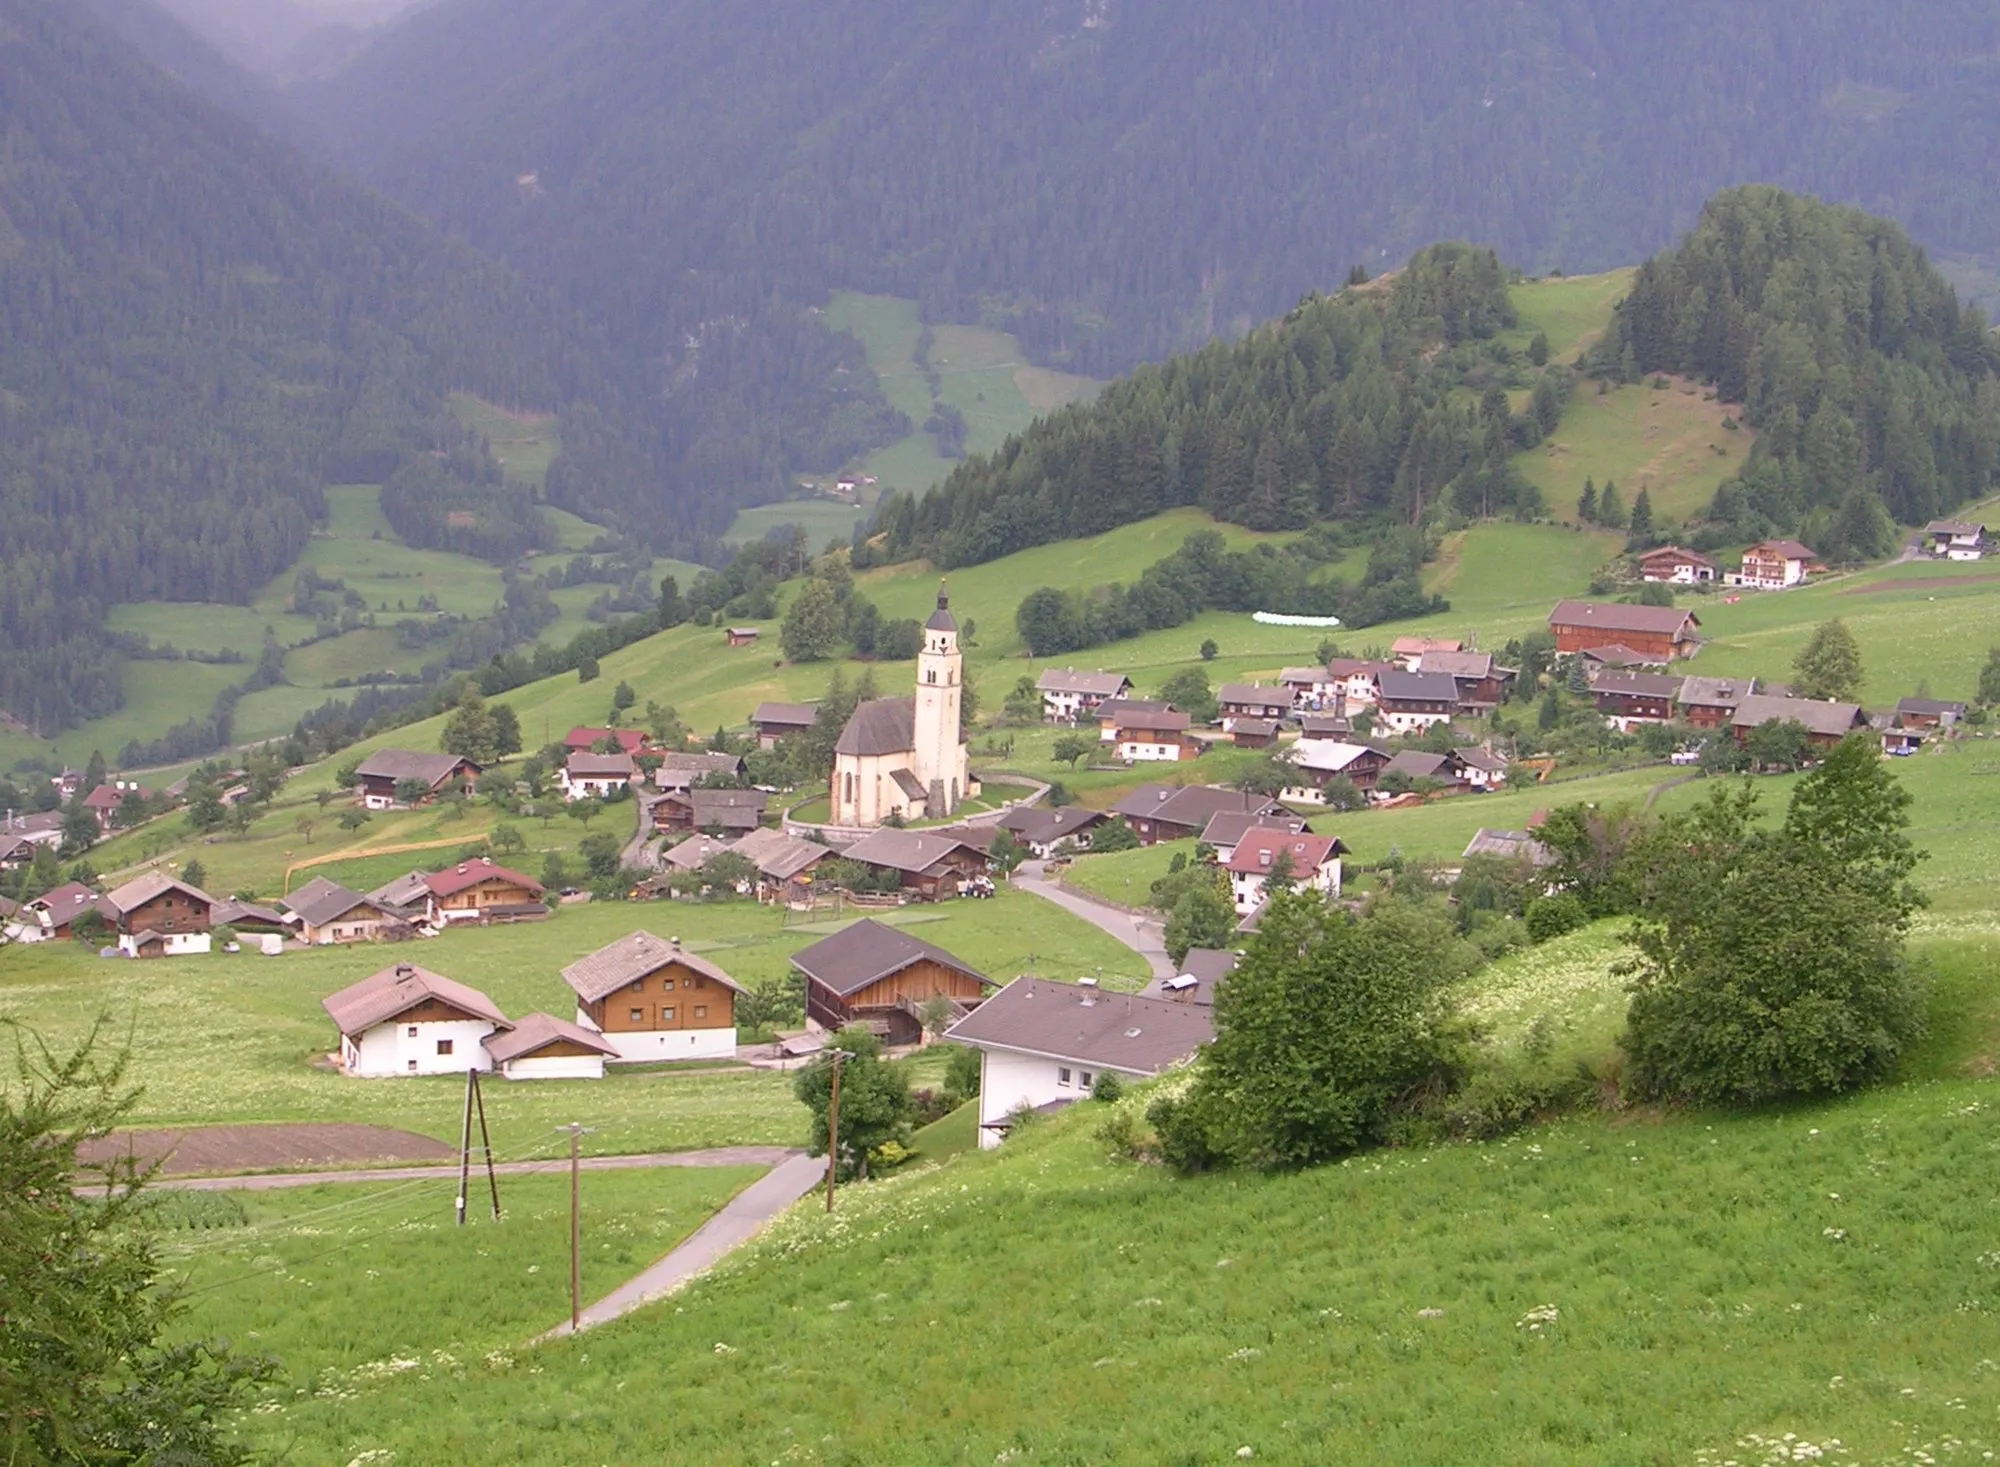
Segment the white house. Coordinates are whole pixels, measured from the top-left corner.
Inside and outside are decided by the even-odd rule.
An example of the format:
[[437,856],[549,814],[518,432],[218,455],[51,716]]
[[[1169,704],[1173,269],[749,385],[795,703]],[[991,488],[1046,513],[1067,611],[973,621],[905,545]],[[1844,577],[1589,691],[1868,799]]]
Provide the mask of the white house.
[[484,1045],[495,1067],[508,1080],[556,1079],[603,1079],[606,1057],[617,1058],[618,1051],[600,1034],[540,1012],[525,1015],[513,1029],[492,1035]]
[[1116,719],[1112,741],[1114,756],[1123,762],[1175,762],[1196,757],[1200,748],[1189,735],[1190,715],[1168,708],[1157,711],[1121,711]]
[[513,1027],[502,1011],[484,993],[406,962],[381,971],[323,1000],[323,1007],[339,1028],[342,1072],[353,1077],[458,1074],[470,1069],[490,1071],[494,1062],[484,1043],[494,1034]]
[[1116,673],[1079,673],[1071,669],[1048,669],[1043,672],[1038,682],[1038,689],[1042,695],[1044,719],[1051,722],[1075,723],[1079,717],[1094,710],[1106,700],[1124,697],[1132,687],[1129,677]]
[[1724,577],[1728,584],[1764,589],[1785,589],[1803,582],[1815,558],[1815,552],[1795,540],[1777,539],[1761,542],[1744,551],[1739,572]]
[[1017,1112],[1053,1110],[1088,1096],[1105,1072],[1133,1078],[1151,1077],[1187,1059],[1214,1036],[1211,1007],[1103,991],[1089,983],[1070,984],[1025,977],[1014,981],[949,1028],[946,1038],[981,1051],[980,1144],[984,1150],[999,1144]]
[[1923,532],[1923,539],[1929,542],[1932,554],[1938,557],[1955,561],[1976,561],[1981,559],[1983,554],[1985,527],[1979,523],[1949,520],[1930,521]]
[[1305,834],[1261,826],[1245,831],[1223,868],[1229,873],[1234,908],[1239,917],[1247,916],[1264,904],[1269,878],[1278,867],[1280,855],[1288,859],[1292,881],[1299,887],[1315,889],[1330,897],[1338,897],[1341,890],[1341,857],[1347,849],[1337,837]]
[[626,753],[599,754],[582,752],[569,754],[559,778],[565,800],[574,801],[590,798],[607,798],[628,788],[634,776],[635,765],[632,756]]

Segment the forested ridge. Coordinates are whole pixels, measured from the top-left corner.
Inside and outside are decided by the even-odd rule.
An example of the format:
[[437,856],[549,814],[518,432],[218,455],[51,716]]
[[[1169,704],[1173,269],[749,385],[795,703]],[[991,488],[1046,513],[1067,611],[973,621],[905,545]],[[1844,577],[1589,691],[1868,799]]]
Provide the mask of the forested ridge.
[[[1137,370],[1091,402],[1063,409],[1007,441],[997,453],[968,460],[927,496],[892,495],[878,512],[879,554],[927,557],[942,566],[978,563],[1049,541],[1092,535],[1176,506],[1197,505],[1219,518],[1263,530],[1301,528],[1323,518],[1422,526],[1440,509],[1476,516],[1538,513],[1542,500],[1511,465],[1517,450],[1538,441],[1559,417],[1567,388],[1566,368],[1536,368],[1527,349],[1510,348],[1496,336],[1514,321],[1506,273],[1492,252],[1449,243],[1422,250],[1392,281],[1309,298],[1288,315],[1242,339]],[[1515,415],[1506,396],[1509,388],[1531,388],[1527,410]]]
[[1529,271],[1624,266],[1667,244],[1716,190],[1765,179],[1892,214],[1933,247],[1991,256],[2000,233],[2000,185],[1986,159],[2000,124],[2000,12],[1976,0],[1944,0],[1921,13],[1889,0],[1645,6],[1626,0],[1420,0],[1393,8],[1287,0],[1243,8],[1179,0],[1061,0],[1033,7],[932,0],[778,0],[756,7],[694,0],[445,0],[387,32],[345,69],[297,97],[347,164],[573,299],[671,365],[691,327],[729,313],[758,324],[844,287],[918,297],[931,320],[988,321],[1014,329],[1037,360],[1104,377],[1264,320],[1360,261],[1381,270],[1438,238],[1470,238]]
[[1646,262],[1586,368],[1609,377],[1675,371],[1714,384],[1723,400],[1740,403],[1759,436],[1742,475],[1721,487],[1698,539],[1717,545],[1799,531],[1822,554],[1855,561],[1887,552],[1893,540],[1889,520],[1916,525],[2000,488],[2000,347],[1981,312],[1963,305],[1902,229],[1889,221],[1753,185],[1718,196],[1682,243]]

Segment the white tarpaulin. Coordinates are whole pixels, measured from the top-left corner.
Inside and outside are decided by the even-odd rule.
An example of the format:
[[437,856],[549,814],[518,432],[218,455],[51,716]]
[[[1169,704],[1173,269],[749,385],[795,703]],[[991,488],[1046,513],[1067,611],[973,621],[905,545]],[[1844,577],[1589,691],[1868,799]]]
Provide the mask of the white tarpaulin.
[[1260,611],[1252,614],[1253,621],[1268,625],[1313,628],[1334,628],[1342,624],[1339,618],[1289,615]]

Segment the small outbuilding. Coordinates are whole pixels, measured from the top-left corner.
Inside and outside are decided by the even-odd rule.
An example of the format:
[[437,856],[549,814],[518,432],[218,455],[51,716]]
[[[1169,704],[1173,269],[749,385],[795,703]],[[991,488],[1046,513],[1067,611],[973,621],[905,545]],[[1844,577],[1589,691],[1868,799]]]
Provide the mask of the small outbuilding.
[[618,1052],[601,1034],[537,1011],[525,1016],[510,1030],[495,1034],[484,1045],[494,1067],[508,1080],[563,1079],[603,1079],[605,1059],[618,1057]]

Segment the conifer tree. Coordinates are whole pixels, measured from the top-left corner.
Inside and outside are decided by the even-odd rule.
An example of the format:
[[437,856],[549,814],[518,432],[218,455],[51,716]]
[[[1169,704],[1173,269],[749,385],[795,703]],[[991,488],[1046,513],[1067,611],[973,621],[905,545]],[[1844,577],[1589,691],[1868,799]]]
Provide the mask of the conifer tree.
[[1586,524],[1596,522],[1599,512],[1597,491],[1593,479],[1587,476],[1583,490],[1577,502],[1577,511],[1578,519]]
[[1632,549],[1644,549],[1648,547],[1653,536],[1653,519],[1649,489],[1642,487],[1633,503],[1629,524],[1628,543]]
[[1626,523],[1626,513],[1623,500],[1614,481],[1607,480],[1598,500],[1597,523],[1609,529],[1625,528]]

